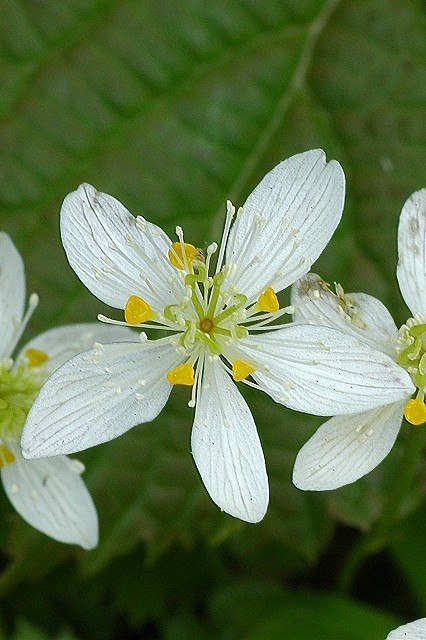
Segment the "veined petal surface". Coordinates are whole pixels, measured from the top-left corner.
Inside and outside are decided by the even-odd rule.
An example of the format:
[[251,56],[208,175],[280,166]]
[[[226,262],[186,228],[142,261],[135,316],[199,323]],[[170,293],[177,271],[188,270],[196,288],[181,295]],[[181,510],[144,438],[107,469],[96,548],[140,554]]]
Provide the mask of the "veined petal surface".
[[318,275],[309,273],[295,283],[292,288],[291,295],[291,304],[296,308],[292,319],[298,324],[313,324],[326,326],[337,329],[350,334],[395,359],[398,330],[391,315],[387,309],[378,299],[363,293],[353,293],[345,294],[343,299],[332,293]]
[[400,429],[406,400],[376,408],[362,413],[334,417],[323,424],[302,448],[297,455],[293,472],[293,483],[299,488],[305,490],[330,490],[352,483],[371,471],[387,456],[394,444]]
[[426,618],[423,618],[401,626],[394,630],[388,635],[386,640],[426,640]]
[[151,421],[159,414],[170,394],[171,385],[166,378],[166,372],[180,363],[175,348],[170,345],[168,339],[162,339],[154,342],[128,343],[100,345],[74,357],[53,373],[42,388],[29,413],[21,441],[24,457],[34,458],[78,451],[115,438],[139,423]]
[[0,231],[0,348],[0,358],[6,357],[10,356],[10,346],[13,342],[13,338],[18,322],[22,319],[25,305],[25,276],[22,258],[9,237],[6,233]]
[[241,339],[234,350],[240,359],[251,364],[255,371],[252,375],[261,388],[275,400],[295,410],[320,415],[335,415],[355,413],[405,398],[414,392],[414,387],[407,372],[385,354],[373,349],[352,336],[330,328],[321,326],[289,324],[281,329]]
[[8,442],[7,446],[12,450],[15,456],[15,461],[1,468],[1,475],[5,491],[10,501],[18,513],[32,526],[54,539],[66,543],[77,544],[86,549],[93,549],[98,544],[98,522],[96,510],[91,497],[80,475],[80,463],[63,456],[37,460],[26,460],[22,457],[19,446]]
[[269,498],[268,482],[263,453],[255,424],[247,404],[231,379],[218,361],[211,361],[206,357],[203,378],[203,384],[196,408],[191,440],[193,456],[201,477],[212,500],[227,513],[248,522],[258,522],[265,516]]
[[398,254],[397,277],[401,293],[412,314],[421,313],[426,316],[426,188],[412,194],[404,205],[400,215],[398,231]]
[[34,349],[39,350],[47,354],[49,358],[48,365],[51,373],[60,366],[74,356],[93,347],[95,342],[106,344],[114,342],[138,342],[138,332],[130,328],[108,325],[97,322],[62,326],[54,328],[42,333],[26,344],[18,356],[17,360],[23,359],[28,349]]
[[[167,279],[176,275],[176,271],[172,266],[167,257],[172,242],[161,228],[145,220],[137,219],[117,200],[111,196],[97,191],[92,185],[82,184],[77,190],[66,197],[61,210],[61,233],[63,245],[70,264],[80,279],[93,294],[108,305],[123,309],[130,296],[136,295],[146,300],[155,311],[163,310],[166,305],[176,302]],[[183,286],[177,278],[175,286],[183,291]]]
[[312,150],[294,156],[282,162],[266,175],[248,198],[232,226],[226,249],[226,263],[235,263],[236,267],[232,280],[237,290],[248,296],[249,300],[255,299],[270,285],[277,291],[282,290],[309,271],[313,262],[317,259],[329,241],[339,222],[343,210],[345,190],[345,178],[340,163],[333,161],[327,163],[323,150]]

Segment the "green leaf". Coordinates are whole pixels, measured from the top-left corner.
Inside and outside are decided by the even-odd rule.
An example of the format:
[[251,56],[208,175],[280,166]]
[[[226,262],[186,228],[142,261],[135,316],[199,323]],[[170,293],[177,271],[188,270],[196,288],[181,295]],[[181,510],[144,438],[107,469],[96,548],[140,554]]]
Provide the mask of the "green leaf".
[[247,640],[281,640],[284,629],[293,640],[327,640],[334,638],[341,640],[384,640],[387,634],[398,625],[393,617],[336,595],[324,595],[295,593],[287,597],[285,602],[280,609],[260,623],[254,631],[246,635]]
[[399,528],[391,547],[391,551],[411,589],[412,594],[416,600],[420,610],[424,609],[426,605],[426,586],[424,578],[426,569],[426,560],[424,551],[426,543],[426,506],[422,506],[404,522],[404,526]]
[[212,618],[221,629],[234,628],[233,633],[222,637],[241,638],[248,640],[280,640],[284,637],[296,640],[384,640],[387,634],[399,624],[395,618],[382,612],[338,595],[286,589],[273,584],[240,582],[218,592],[211,602]]
[[44,633],[39,630],[35,627],[27,623],[22,621],[18,625],[16,632],[11,640],[78,640],[77,636],[66,631],[62,632],[57,635],[51,636]]

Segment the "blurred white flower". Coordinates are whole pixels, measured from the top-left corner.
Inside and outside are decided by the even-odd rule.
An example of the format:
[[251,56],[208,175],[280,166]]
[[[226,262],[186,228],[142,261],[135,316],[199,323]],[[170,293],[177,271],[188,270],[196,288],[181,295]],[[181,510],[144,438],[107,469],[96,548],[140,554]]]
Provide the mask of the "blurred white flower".
[[294,466],[293,481],[298,488],[309,490],[333,489],[355,481],[376,467],[390,451],[397,437],[403,416],[413,425],[426,423],[426,406],[424,401],[426,388],[426,188],[413,194],[406,202],[401,213],[398,232],[398,253],[397,278],[402,295],[413,316],[398,330],[386,307],[376,299],[368,295],[357,293],[345,294],[339,284],[334,294],[318,276],[309,273],[292,287],[292,302],[296,309],[294,318],[297,322],[328,326],[346,331],[393,358],[402,370],[407,371],[412,380],[413,385],[404,398],[397,397],[391,402],[384,397],[380,407],[350,415],[334,417],[321,426],[299,452]]
[[130,330],[114,330],[114,335],[110,336],[111,328],[101,327],[96,323],[61,327],[45,332],[27,344],[14,361],[11,356],[38,301],[36,294],[30,296],[28,310],[24,315],[25,299],[25,279],[22,259],[8,236],[0,232],[0,465],[2,482],[7,496],[18,513],[32,526],[49,536],[62,542],[78,544],[87,549],[95,547],[98,540],[98,523],[96,510],[91,497],[80,475],[84,468],[81,463],[64,456],[35,460],[26,460],[22,457],[19,441],[27,414],[40,388],[47,377],[53,370],[75,354],[90,347],[96,339],[129,339]]
[[[360,406],[367,409],[411,392],[410,377],[385,356],[368,348],[357,340],[329,328],[271,323],[292,309],[280,309],[276,294],[307,272],[327,244],[340,219],[344,200],[344,174],[338,162],[327,163],[321,149],[296,155],[275,167],[258,185],[238,213],[229,202],[224,232],[213,275],[209,275],[211,259],[219,247],[213,242],[204,252],[184,241],[182,229],[176,228],[178,239],[175,243],[157,226],[140,217],[134,218],[117,200],[85,184],[65,199],[61,213],[62,240],[71,266],[90,291],[107,304],[124,310],[125,324],[162,331],[165,337],[150,341],[144,332],[135,344],[99,346],[70,360],[50,377],[31,410],[22,440],[25,457],[73,452],[115,438],[137,424],[154,419],[162,409],[174,384],[192,387],[190,405],[196,408],[191,440],[193,457],[211,498],[227,513],[252,523],[263,519],[268,503],[268,482],[262,449],[251,412],[232,379],[263,390],[276,401],[296,410],[327,415],[352,412]],[[104,322],[117,322],[101,316]]]
[[386,640],[426,640],[426,618],[422,618],[413,622],[403,625],[388,634]]

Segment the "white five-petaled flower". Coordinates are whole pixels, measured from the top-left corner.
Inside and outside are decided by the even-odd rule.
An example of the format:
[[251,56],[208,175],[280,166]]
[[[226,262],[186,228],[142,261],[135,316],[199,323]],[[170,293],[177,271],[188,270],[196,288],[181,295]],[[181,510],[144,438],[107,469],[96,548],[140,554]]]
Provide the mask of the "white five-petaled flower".
[[96,323],[61,327],[47,331],[28,343],[14,361],[11,356],[38,301],[35,293],[30,297],[28,310],[24,315],[25,299],[25,277],[22,259],[8,236],[0,232],[0,467],[2,483],[10,501],[18,513],[31,525],[51,537],[62,542],[78,544],[87,549],[95,547],[98,540],[98,523],[96,510],[91,497],[80,475],[84,468],[80,462],[61,455],[47,459],[27,460],[22,457],[19,441],[26,417],[34,399],[44,381],[53,370],[75,354],[90,347],[96,339],[129,339],[130,330],[117,329],[112,337],[106,327],[101,327]]
[[[250,522],[262,520],[268,504],[268,482],[262,449],[252,415],[232,378],[265,391],[276,401],[297,410],[325,415],[352,412],[360,406],[366,409],[382,404],[382,399],[403,398],[411,390],[409,376],[383,354],[376,352],[352,337],[328,328],[270,324],[291,310],[280,309],[276,294],[307,272],[327,244],[340,219],[344,200],[344,173],[336,160],[326,164],[324,151],[314,150],[291,157],[274,168],[259,184],[236,215],[230,202],[214,274],[209,274],[211,260],[218,248],[215,242],[202,251],[184,241],[182,229],[176,228],[178,241],[173,243],[159,227],[140,217],[134,218],[119,201],[85,184],[65,199],[61,213],[61,234],[69,262],[84,284],[103,302],[124,310],[125,324],[164,331],[164,337],[152,341],[143,333],[135,344],[99,346],[70,360],[50,377],[31,410],[21,443],[26,457],[73,452],[115,438],[137,424],[154,419],[162,409],[174,384],[192,387],[190,406],[196,406],[191,441],[196,466],[213,501],[229,514]],[[117,323],[102,316],[103,321]]]
[[389,633],[386,640],[426,640],[426,618],[423,618],[401,626]]
[[[426,423],[426,406],[424,401],[426,388],[426,188],[413,194],[406,202],[401,213],[398,232],[398,254],[397,277],[401,293],[413,316],[398,330],[390,314],[383,304],[373,297],[358,293],[345,294],[338,284],[335,295],[320,278],[312,274],[307,275],[293,286],[292,301],[296,307],[295,320],[304,323],[309,322],[341,329],[355,336],[392,357],[403,371],[407,371],[413,381],[404,398],[394,398],[391,403],[386,397],[377,408],[351,415],[333,417],[319,428],[312,438],[302,447],[295,461],[293,480],[296,486],[302,489],[315,490],[334,489],[357,480],[377,466],[391,450],[400,429],[403,416],[413,425]],[[415,398],[411,397],[416,390]]]

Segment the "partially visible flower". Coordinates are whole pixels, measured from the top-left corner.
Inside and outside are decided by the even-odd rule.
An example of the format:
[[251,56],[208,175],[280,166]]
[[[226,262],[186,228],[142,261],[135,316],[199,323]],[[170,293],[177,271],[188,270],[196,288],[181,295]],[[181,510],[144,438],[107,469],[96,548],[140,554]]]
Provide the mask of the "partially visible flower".
[[394,630],[388,634],[386,640],[426,640],[426,618],[422,618],[413,622],[403,625]]
[[327,244],[340,219],[344,198],[344,174],[338,162],[327,163],[321,149],[296,155],[276,166],[258,185],[238,213],[229,202],[222,241],[213,275],[209,273],[212,257],[218,248],[215,242],[203,251],[184,241],[182,229],[176,228],[178,241],[173,243],[160,228],[140,217],[134,218],[117,200],[85,184],[65,199],[61,213],[62,240],[71,266],[93,294],[110,305],[124,310],[125,324],[164,332],[165,337],[149,341],[144,333],[134,344],[100,346],[71,360],[50,377],[31,410],[22,440],[25,457],[73,452],[115,438],[137,424],[155,419],[165,403],[174,384],[192,387],[190,405],[196,409],[191,441],[193,457],[211,498],[227,513],[252,523],[263,519],[268,503],[268,483],[263,454],[253,417],[233,380],[265,391],[276,401],[297,410],[324,415],[352,412],[360,406],[366,409],[382,404],[382,399],[402,398],[411,391],[410,377],[387,357],[352,338],[329,328],[271,324],[292,309],[280,309],[277,293],[305,274]]
[[384,397],[381,406],[351,415],[334,417],[322,425],[300,451],[295,461],[293,480],[297,487],[308,490],[333,489],[355,481],[376,467],[390,451],[398,435],[403,417],[414,426],[426,422],[426,301],[426,188],[413,194],[406,202],[401,213],[398,232],[398,254],[397,278],[402,295],[412,314],[399,331],[387,309],[376,299],[365,294],[355,293],[345,294],[341,286],[337,285],[335,294],[317,275],[309,274],[295,284],[292,291],[292,302],[295,307],[295,321],[303,323],[310,323],[337,328],[357,337],[393,358],[402,371],[407,371],[411,377],[413,385],[403,398],[395,398],[393,402]]
[[24,315],[25,299],[25,279],[22,259],[8,236],[0,232],[0,462],[1,478],[6,494],[16,510],[29,524],[49,536],[62,542],[78,544],[87,549],[95,547],[98,540],[98,523],[96,510],[91,497],[80,475],[84,468],[80,462],[63,455],[46,459],[27,460],[22,457],[19,441],[28,412],[41,386],[50,373],[72,356],[90,347],[95,340],[129,339],[131,332],[122,329],[111,332],[111,327],[101,327],[95,323],[59,327],[46,332],[29,342],[14,361],[11,356],[38,301],[36,294],[30,296],[28,310]]

